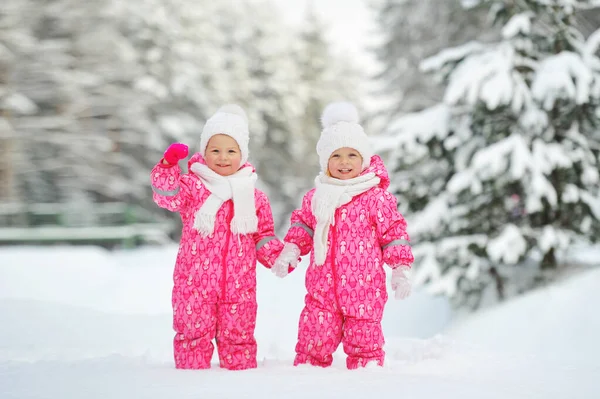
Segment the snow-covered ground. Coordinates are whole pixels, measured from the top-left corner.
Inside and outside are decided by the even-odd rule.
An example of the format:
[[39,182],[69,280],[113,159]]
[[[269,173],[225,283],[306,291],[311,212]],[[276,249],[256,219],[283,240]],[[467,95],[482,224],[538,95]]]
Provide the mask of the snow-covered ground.
[[[457,322],[450,321],[452,314],[446,301],[418,291],[404,302],[389,301],[384,320],[387,356],[385,368],[346,371],[343,352],[338,351],[332,368],[292,367],[297,320],[303,301],[303,266],[283,281],[261,267],[259,271],[259,316],[256,334],[259,346],[259,369],[237,372],[221,370],[183,371],[174,369],[171,352],[172,339],[170,305],[171,273],[176,247],[149,248],[124,252],[109,252],[95,248],[15,248],[0,248],[0,398],[189,398],[334,398],[355,399],[378,395],[383,398],[432,398],[457,399],[574,398],[600,398],[600,316],[600,269],[591,269],[554,286],[530,294]],[[587,259],[600,259],[600,251],[592,251]]]

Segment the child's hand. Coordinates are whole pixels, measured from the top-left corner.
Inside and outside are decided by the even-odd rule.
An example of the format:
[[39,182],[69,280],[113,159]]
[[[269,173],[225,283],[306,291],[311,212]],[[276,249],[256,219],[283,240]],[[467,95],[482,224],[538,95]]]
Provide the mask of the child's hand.
[[165,152],[163,159],[169,164],[173,165],[177,164],[179,160],[184,159],[188,154],[188,146],[182,143],[172,143]]
[[271,270],[278,277],[282,278],[286,276],[296,268],[299,261],[300,250],[296,244],[286,242],[280,254],[276,260]]
[[406,298],[410,295],[411,291],[411,284],[409,279],[407,273],[411,269],[407,266],[401,265],[394,269],[392,273],[392,277],[391,282],[392,288],[395,292],[395,299],[401,300]]

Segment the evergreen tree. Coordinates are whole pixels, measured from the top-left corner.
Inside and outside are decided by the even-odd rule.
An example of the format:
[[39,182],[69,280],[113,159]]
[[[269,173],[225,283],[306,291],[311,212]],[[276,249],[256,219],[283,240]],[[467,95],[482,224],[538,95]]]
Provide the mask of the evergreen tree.
[[117,186],[100,177],[106,173],[106,166],[115,160],[111,157],[110,121],[107,117],[111,112],[112,107],[119,108],[119,100],[128,103],[121,84],[128,74],[134,72],[127,62],[127,48],[123,46],[124,41],[112,27],[110,8],[111,1],[107,0],[81,5],[69,0],[56,0],[45,2],[42,8],[38,1],[26,0],[4,9],[3,20],[10,19],[15,24],[4,33],[9,40],[17,31],[21,36],[11,42],[18,66],[10,75],[11,90],[20,94],[30,102],[29,112],[12,113],[10,122],[18,137],[15,148],[15,155],[22,167],[15,174],[22,200],[32,202],[65,201],[83,191],[96,195],[110,195]]
[[148,173],[169,143],[177,141],[188,143],[192,152],[196,151],[203,124],[223,103],[235,102],[245,107],[249,116],[252,136],[250,159],[257,168],[262,186],[273,198],[275,221],[283,227],[302,192],[311,186],[317,167],[314,144],[321,130],[316,109],[335,99],[352,99],[356,83],[349,63],[330,53],[317,28],[307,41],[299,38],[299,32],[286,26],[269,0],[245,0],[237,3],[200,0],[192,4],[182,0],[142,0],[134,2],[107,0],[86,3],[73,0],[5,0],[0,10],[0,175],[1,194],[30,202],[76,202],[80,204],[101,201],[122,201],[136,203],[157,212],[148,182]]
[[385,120],[401,112],[412,112],[435,104],[443,93],[443,89],[432,80],[423,75],[419,69],[420,62],[443,48],[454,46],[477,37],[481,40],[489,39],[493,32],[485,29],[486,14],[477,9],[466,13],[461,7],[460,0],[382,0],[376,3],[375,12],[377,24],[381,33],[381,44],[373,49],[374,53],[381,65],[381,70],[375,78],[381,82],[380,96],[387,98],[389,105],[381,111]]
[[248,105],[251,122],[251,160],[255,163],[261,182],[271,198],[277,229],[287,227],[290,213],[299,206],[303,194],[313,186],[314,178],[319,171],[316,144],[321,132],[320,115],[327,102],[339,99],[355,100],[358,96],[355,89],[358,80],[352,69],[352,63],[333,54],[330,43],[326,40],[324,25],[310,8],[305,22],[299,31],[286,29],[279,19],[268,1],[257,0],[247,3],[251,9],[241,9],[246,14],[253,12],[253,22],[242,27],[241,37],[245,38],[239,47],[244,50],[239,57],[246,63],[236,62],[237,65],[248,65],[249,79],[240,79],[236,93],[244,95],[241,102]]
[[300,34],[299,47],[296,56],[297,62],[300,67],[300,78],[302,82],[299,93],[304,109],[304,115],[301,121],[301,128],[299,132],[301,138],[298,143],[304,156],[307,174],[306,189],[312,185],[312,179],[319,171],[319,160],[315,150],[321,129],[320,116],[328,102],[333,101],[336,93],[332,93],[332,82],[328,81],[331,70],[331,49],[325,38],[325,27],[318,17],[313,7],[310,3],[306,13],[304,26]]
[[326,38],[328,32],[324,21],[320,19],[311,3],[309,3],[306,12],[305,21],[300,34],[300,39],[295,56],[295,61],[300,70],[300,82],[297,95],[302,103],[303,111],[298,147],[302,153],[303,160],[307,165],[306,169],[308,179],[306,188],[312,187],[314,176],[319,172],[318,157],[315,150],[322,128],[320,117],[326,105],[333,101],[345,100],[354,102],[360,107],[364,94],[359,85],[368,77],[362,76],[353,60],[342,54],[337,54]]
[[345,100],[354,102],[360,108],[363,98],[360,86],[365,77],[360,75],[353,60],[345,58],[344,54],[336,54],[332,45],[326,38],[328,32],[325,23],[318,16],[313,5],[309,2],[306,12],[304,22],[294,54],[294,62],[298,66],[300,75],[295,95],[298,99],[298,105],[301,114],[294,133],[294,156],[303,167],[295,172],[295,197],[294,206],[299,206],[302,195],[309,189],[314,186],[314,178],[319,172],[319,162],[316,147],[322,129],[321,120],[321,115],[326,105],[333,101]]
[[243,39],[239,45],[238,57],[244,60],[248,76],[239,87],[245,90],[237,95],[243,95],[242,102],[247,105],[251,126],[251,159],[254,164],[263,187],[271,199],[276,228],[286,223],[284,216],[294,210],[295,190],[295,183],[298,173],[298,158],[294,154],[295,137],[298,131],[297,123],[300,115],[300,109],[294,94],[299,82],[299,71],[293,60],[293,48],[289,45],[295,41],[295,32],[287,33],[274,8],[268,2],[257,0],[249,3],[243,11],[246,15],[252,12],[253,20],[243,28]]
[[[138,72],[128,84],[137,97],[137,108],[143,115],[138,118],[128,118],[130,140],[121,145],[120,152],[129,158],[136,173],[131,178],[140,189],[140,196],[134,200],[155,210],[147,180],[147,173],[160,157],[167,146],[175,141],[189,143],[192,153],[197,150],[201,130],[205,120],[224,100],[219,94],[226,95],[228,88],[219,85],[218,80],[227,81],[222,63],[226,50],[223,46],[224,37],[218,24],[223,6],[217,2],[197,1],[192,4],[179,0],[144,0],[135,3],[127,2],[118,3],[120,17],[117,21],[120,33],[127,39],[134,51]],[[186,163],[181,161],[181,166],[185,169]],[[164,214],[173,217],[169,212]]]
[[15,128],[16,119],[37,112],[37,107],[34,102],[22,93],[14,78],[27,48],[32,46],[33,40],[28,29],[20,22],[20,17],[24,12],[28,3],[17,0],[7,0],[0,9],[0,201],[7,202],[15,202],[22,201],[22,196],[18,189],[17,175],[24,167],[20,153],[23,146]]
[[574,243],[598,239],[600,231],[599,155],[600,147],[600,60],[598,56],[599,30],[585,39],[574,23],[575,11],[593,6],[594,1],[491,0],[469,1],[469,5],[491,10],[502,27],[502,41],[487,45],[474,42],[456,48],[446,49],[423,63],[424,70],[437,74],[447,85],[443,103],[419,113],[399,118],[391,128],[387,146],[393,153],[397,170],[395,186],[407,213],[416,248],[418,282],[427,283],[432,291],[448,295],[457,304],[477,308],[494,290],[498,299],[524,291],[555,277],[560,270],[558,257]]

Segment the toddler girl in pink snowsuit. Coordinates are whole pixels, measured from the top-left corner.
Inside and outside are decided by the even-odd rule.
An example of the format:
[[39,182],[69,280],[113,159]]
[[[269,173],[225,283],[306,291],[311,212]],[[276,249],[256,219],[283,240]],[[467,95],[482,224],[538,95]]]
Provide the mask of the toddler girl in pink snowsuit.
[[397,299],[402,299],[410,295],[410,284],[406,274],[414,261],[404,218],[398,211],[395,197],[386,190],[390,184],[388,174],[380,157],[372,154],[367,136],[358,121],[358,115],[354,105],[347,103],[334,103],[326,107],[322,117],[323,129],[317,148],[322,172],[315,180],[316,187],[304,196],[301,208],[292,213],[291,226],[284,240],[285,246],[272,271],[281,278],[287,275],[289,262],[312,251],[305,281],[306,288],[305,305],[300,317],[294,365],[309,364],[325,367],[332,365],[332,355],[342,341],[347,358],[347,369],[355,369],[373,361],[382,367],[384,360],[384,340],[381,324],[385,304],[387,300],[385,262],[392,270],[392,285]]
[[162,160],[152,169],[151,180],[154,200],[159,206],[180,214],[183,226],[181,239],[173,275],[174,285],[172,294],[175,366],[182,369],[209,369],[214,348],[212,340],[216,340],[220,366],[227,369],[239,370],[257,367],[257,346],[254,336],[257,312],[256,289],[256,260],[270,268],[282,250],[283,243],[275,237],[271,207],[265,194],[255,188],[256,176],[254,169],[247,161],[249,136],[246,113],[237,105],[222,106],[206,123],[201,136],[199,152],[193,155],[189,161],[189,173],[183,175],[177,162],[188,155],[187,145],[177,143],[169,146]]

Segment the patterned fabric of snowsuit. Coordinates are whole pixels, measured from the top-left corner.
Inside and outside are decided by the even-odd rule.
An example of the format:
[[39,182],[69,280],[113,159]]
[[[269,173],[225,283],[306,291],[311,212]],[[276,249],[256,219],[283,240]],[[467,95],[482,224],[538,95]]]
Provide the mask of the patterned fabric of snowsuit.
[[[216,339],[220,367],[239,370],[257,367],[257,346],[254,336],[257,312],[256,289],[256,260],[270,269],[283,247],[282,242],[275,237],[272,213],[268,199],[264,193],[255,188],[255,201],[258,220],[258,232],[246,235],[233,235],[230,228],[234,208],[231,200],[225,202],[217,212],[214,233],[204,238],[193,228],[195,214],[211,193],[206,188],[194,173],[182,174],[178,165],[171,166],[160,163],[152,169],[151,178],[154,201],[161,207],[180,214],[183,226],[181,238],[173,275],[174,284],[172,295],[175,364],[177,368],[192,369],[202,369],[209,368],[214,349],[212,340]],[[195,154],[188,163],[205,162],[200,154]]]
[[311,251],[311,258],[305,279],[306,290],[305,306],[300,315],[298,337],[294,365],[306,363],[326,367],[332,364],[333,354],[342,341],[347,358],[347,368],[352,369],[364,366],[371,361],[383,366],[385,354],[383,349],[384,341],[381,324],[385,304],[388,298],[384,263],[394,268],[402,265],[411,266],[414,260],[410,246],[405,219],[398,211],[395,197],[386,190],[389,186],[389,178],[380,156],[372,156],[370,165],[363,173],[374,172],[381,180],[379,185],[355,197],[348,203],[338,208],[335,213],[335,222],[330,227],[328,235],[328,251],[324,265],[318,266],[314,263],[313,237],[316,221],[310,207],[315,188],[304,196],[301,208],[292,213],[291,226],[284,240],[298,245],[303,256]]

